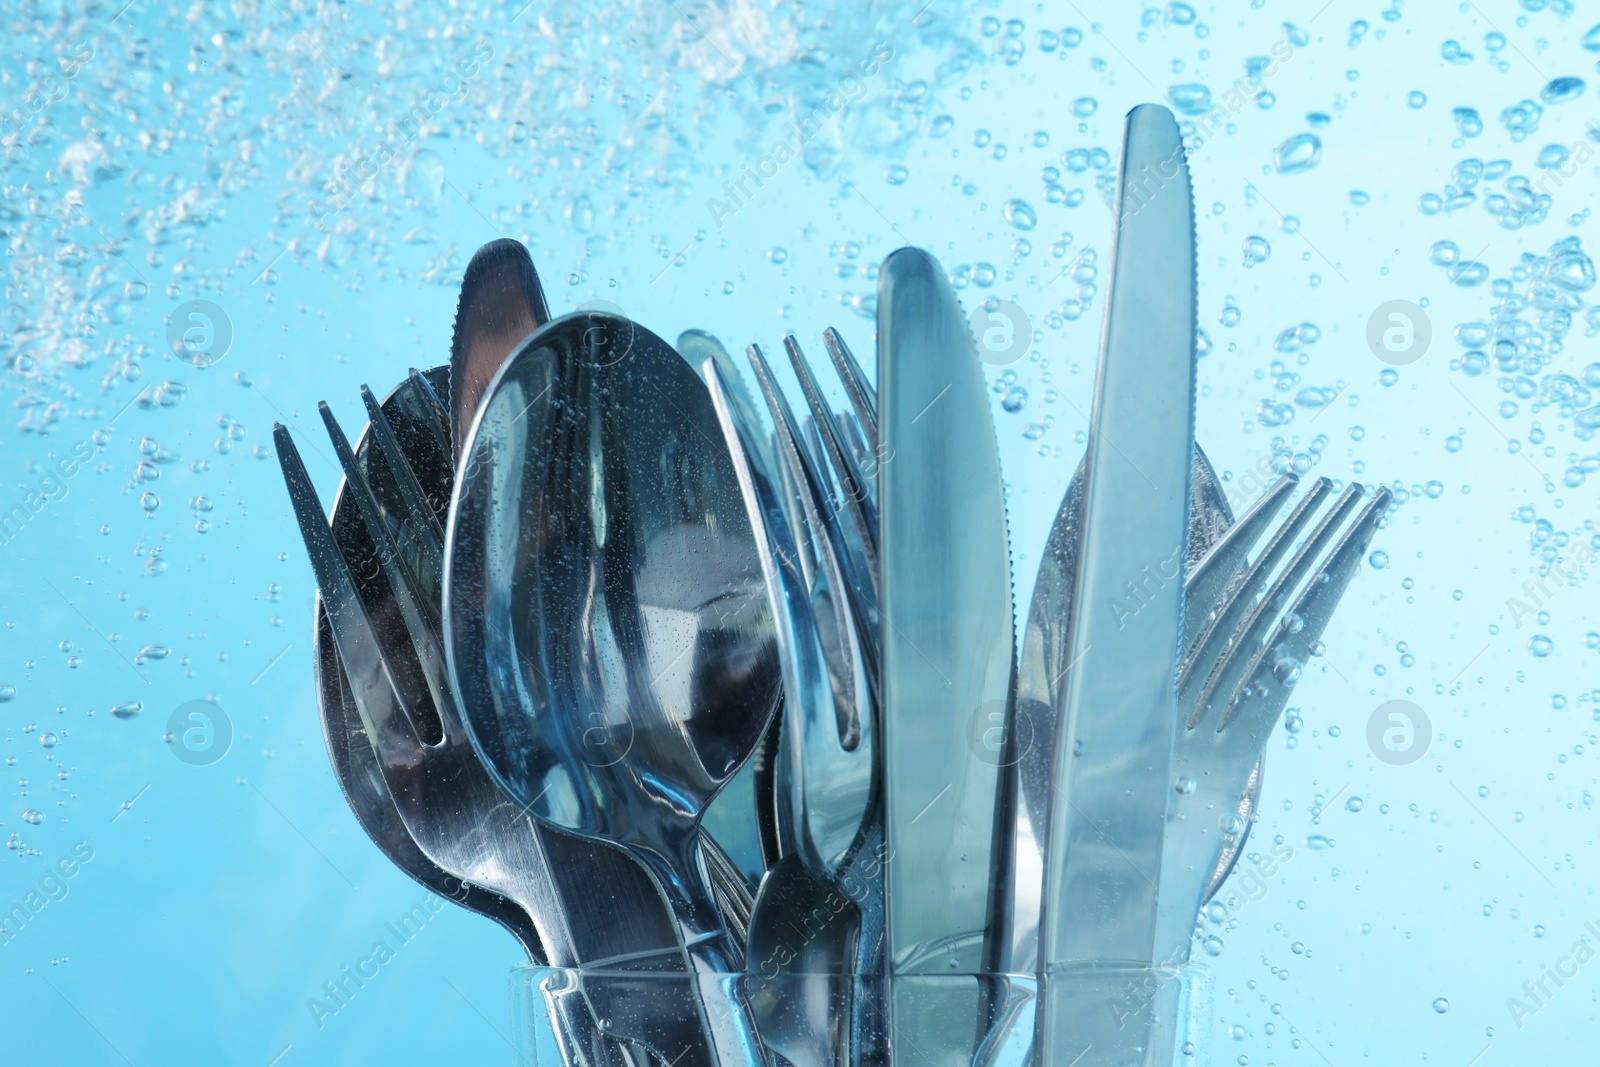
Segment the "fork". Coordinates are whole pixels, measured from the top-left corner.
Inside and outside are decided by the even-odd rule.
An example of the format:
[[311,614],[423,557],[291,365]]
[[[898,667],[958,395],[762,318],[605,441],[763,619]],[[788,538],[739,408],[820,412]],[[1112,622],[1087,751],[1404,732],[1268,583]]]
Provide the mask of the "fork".
[[[1314,529],[1290,556],[1295,541],[1311,523],[1334,486],[1320,478],[1269,540],[1258,558],[1230,585],[1187,654],[1180,670],[1179,701],[1181,719],[1175,748],[1174,793],[1169,802],[1160,886],[1161,906],[1158,944],[1172,946],[1175,963],[1186,959],[1197,914],[1221,882],[1249,825],[1238,820],[1234,810],[1262,757],[1264,747],[1307,661],[1320,650],[1320,638],[1387,510],[1393,494],[1380,487],[1351,522],[1364,490],[1351,484],[1317,522]],[[1247,532],[1220,540],[1196,571],[1206,571],[1213,556],[1226,571],[1228,558],[1249,549]],[[1269,492],[1265,505],[1274,507],[1282,492]]]

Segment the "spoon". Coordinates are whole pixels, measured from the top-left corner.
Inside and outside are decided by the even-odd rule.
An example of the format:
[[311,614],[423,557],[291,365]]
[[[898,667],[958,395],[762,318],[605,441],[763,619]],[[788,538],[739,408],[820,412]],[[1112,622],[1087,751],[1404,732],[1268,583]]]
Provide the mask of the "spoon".
[[[737,971],[744,961],[716,906],[700,849],[700,822],[709,804],[752,754],[773,716],[782,687],[759,561],[735,474],[704,384],[673,349],[629,320],[596,310],[555,319],[526,340],[501,368],[479,405],[460,459],[446,546],[445,635],[452,683],[482,758],[507,792],[548,825],[617,845],[650,870],[667,898],[691,964],[702,975]],[[704,1015],[716,1060],[732,1065],[760,1055],[748,1010],[729,994]],[[700,982],[702,997],[716,988],[713,979]]]

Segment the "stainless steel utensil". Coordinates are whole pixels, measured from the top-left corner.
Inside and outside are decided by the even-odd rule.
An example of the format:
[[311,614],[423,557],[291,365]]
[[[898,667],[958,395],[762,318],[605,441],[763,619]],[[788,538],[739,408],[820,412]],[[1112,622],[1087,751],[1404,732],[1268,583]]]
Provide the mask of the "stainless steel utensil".
[[1127,116],[1109,291],[1084,477],[1084,520],[1069,623],[1069,667],[1056,741],[1053,782],[1063,797],[1050,812],[1039,947],[1044,978],[1036,1046],[1049,1061],[1071,1059],[1085,1049],[1085,1063],[1124,1063],[1120,1021],[1106,1008],[1107,992],[1123,984],[1122,970],[1147,970],[1156,959],[1157,888],[1178,711],[1175,677],[1181,643],[1193,435],[1196,288],[1192,197],[1177,123],[1166,108],[1141,105]]
[[395,866],[435,894],[497,922],[519,941],[533,966],[546,963],[537,933],[527,914],[508,898],[463,881],[443,870],[420,850],[406,829],[378,767],[334,643],[327,616],[319,600],[316,605],[313,660],[321,720],[330,761],[345,798],[362,829]]
[[[1080,465],[1068,487],[1045,542],[1028,611],[1019,660],[1015,719],[1011,729],[1015,737],[1001,769],[1016,780],[1015,853],[1010,954],[1001,969],[1009,973],[1034,973],[1038,966],[1038,931],[1045,845],[1044,833],[1057,794],[1052,787],[1057,715],[1071,656],[1067,634],[1083,519],[1084,463]],[[1262,519],[1269,519],[1277,507],[1266,507],[1296,482],[1292,475],[1283,479],[1245,517],[1234,523],[1208,458],[1198,446],[1194,449],[1188,545],[1203,554],[1203,562],[1190,568],[1185,591],[1185,610],[1205,618],[1204,605],[1216,606],[1222,591],[1213,577],[1234,578],[1246,561],[1230,549],[1238,531],[1259,535]],[[1230,539],[1228,549],[1209,551],[1226,537]],[[996,759],[1004,750],[996,743]]]
[[1230,839],[1241,837],[1246,827],[1235,814],[1238,795],[1249,780],[1303,666],[1307,662],[1388,506],[1391,492],[1380,488],[1353,522],[1343,525],[1359,501],[1361,487],[1352,485],[1337,501],[1259,599],[1257,595],[1296,533],[1308,523],[1331,486],[1323,480],[1305,500],[1220,607],[1219,616],[1241,601],[1250,608],[1247,620],[1239,624],[1223,648],[1201,641],[1184,673],[1206,681],[1189,686],[1181,703],[1184,717],[1177,738],[1174,772],[1177,785],[1169,808],[1161,879],[1162,917],[1159,937],[1177,963],[1186,960],[1198,911],[1221,873]]
[[[850,1013],[847,1009],[861,926],[861,905],[845,895],[836,876],[861,836],[871,796],[876,735],[868,675],[833,539],[839,534],[823,517],[820,490],[800,454],[792,415],[773,390],[769,371],[754,345],[750,356],[777,426],[777,450],[799,487],[805,510],[792,518],[784,509],[779,485],[757,458],[755,429],[729,399],[732,389],[714,360],[708,359],[703,370],[733,460],[757,542],[774,620],[786,694],[777,794],[780,801],[779,838],[785,853],[764,878],[753,914],[747,960],[760,979],[753,983],[752,1004],[765,1043],[796,1067],[826,1067],[839,1061]],[[813,583],[808,583],[798,564],[798,540],[809,540],[819,562]]]
[[[743,951],[729,939],[700,855],[699,821],[707,805],[751,754],[770,720],[782,689],[759,562],[734,473],[703,384],[666,343],[630,321],[598,312],[558,318],[529,338],[503,366],[479,407],[461,463],[446,542],[446,613],[451,675],[484,759],[499,781],[543,822],[621,847],[647,867],[662,887],[697,972],[737,970]],[[722,1063],[754,1055],[756,1037],[743,1007],[732,997],[705,1013],[713,1050]]]

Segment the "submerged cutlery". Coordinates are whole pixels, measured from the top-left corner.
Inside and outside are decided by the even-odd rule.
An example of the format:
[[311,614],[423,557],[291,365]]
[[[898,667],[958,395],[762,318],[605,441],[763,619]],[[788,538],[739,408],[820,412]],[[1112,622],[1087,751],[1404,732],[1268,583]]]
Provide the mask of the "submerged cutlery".
[[[452,677],[485,761],[505,788],[543,822],[622,848],[649,869],[668,900],[693,968],[701,974],[738,970],[744,954],[725,929],[700,852],[699,822],[707,806],[751,754],[769,723],[782,690],[759,561],[730,460],[704,386],[678,354],[657,337],[625,319],[597,312],[557,318],[529,338],[499,371],[477,413],[459,468],[446,551],[446,624]],[[754,1055],[754,1032],[737,997],[725,997],[704,1014],[715,1057],[724,1064]]]
[[1195,265],[1192,197],[1177,123],[1165,108],[1143,105],[1130,112],[1126,125],[1112,269],[1083,482],[1084,519],[1071,601],[1068,671],[1055,744],[1054,786],[1062,796],[1050,809],[1039,942],[1043,978],[1036,1047],[1048,1062],[1086,1054],[1085,1065],[1122,1063],[1119,1036],[1105,1007],[1107,992],[1127,981],[1119,971],[1148,969],[1156,958],[1157,891],[1177,717],[1176,666],[1180,649],[1193,444]]
[[319,601],[316,611],[313,661],[324,735],[336,779],[357,821],[385,856],[405,873],[437,895],[497,922],[517,939],[533,964],[543,963],[543,952],[535,929],[525,912],[507,898],[462,880],[444,871],[420,850],[405,827],[380,772],[336,650],[325,612]]

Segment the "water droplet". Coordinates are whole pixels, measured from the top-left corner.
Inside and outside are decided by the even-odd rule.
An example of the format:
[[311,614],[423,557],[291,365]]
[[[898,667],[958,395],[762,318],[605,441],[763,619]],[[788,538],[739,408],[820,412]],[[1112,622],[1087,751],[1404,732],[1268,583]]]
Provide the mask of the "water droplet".
[[1258,236],[1249,236],[1243,243],[1243,265],[1248,268],[1267,261],[1271,254],[1271,246],[1265,238]]
[[1092,97],[1081,97],[1074,101],[1072,107],[1073,113],[1076,117],[1083,118],[1091,117],[1097,109],[1098,105],[1097,100]]
[[1538,658],[1545,658],[1552,652],[1554,647],[1552,639],[1546,635],[1538,634],[1529,639],[1528,646],[1530,653]]
[[1020,386],[1014,386],[1007,390],[1002,399],[1001,406],[1006,412],[1014,414],[1021,411],[1026,403],[1028,396],[1027,390]]
[[1362,798],[1353,796],[1348,799],[1345,806],[1347,810],[1353,813],[1362,811],[1363,805]]
[[139,499],[139,503],[142,509],[148,512],[154,512],[159,506],[159,500],[155,493],[145,492]]
[[58,737],[53,733],[48,731],[41,734],[39,738],[39,744],[45,748],[54,748],[58,743]]
[[1274,164],[1278,172],[1285,175],[1301,173],[1310,169],[1320,162],[1322,146],[1320,140],[1315,134],[1301,133],[1284,141],[1274,152]]
[[903,165],[893,164],[885,168],[884,177],[887,184],[899,186],[905,183],[909,177],[909,169]]
[[142,703],[130,701],[117,704],[109,710],[112,715],[120,719],[130,719],[138,715],[143,709]]
[[44,820],[44,814],[37,809],[33,808],[28,808],[22,814],[23,820],[31,825],[40,825]]
[[1408,94],[1407,101],[1408,105],[1413,109],[1419,109],[1425,106],[1427,101],[1426,95],[1422,91],[1413,90]]
[[1197,788],[1197,780],[1192,777],[1185,776],[1178,779],[1175,785],[1176,792],[1182,795],[1190,795],[1194,793]]
[[1458,131],[1463,137],[1470,138],[1478,136],[1483,131],[1483,124],[1479,113],[1476,109],[1468,107],[1457,107],[1452,110],[1452,116]]
[[1204,115],[1212,109],[1212,99],[1210,89],[1204,85],[1196,83],[1170,86],[1167,95],[1175,110],[1185,115],[1194,116]]
[[1432,1002],[1433,1010],[1439,1014],[1445,1014],[1449,1009],[1449,1001],[1443,997],[1438,997]]
[[587,233],[592,230],[595,220],[595,211],[591,198],[586,194],[580,194],[569,204],[568,215],[574,230],[579,233]]
[[1389,563],[1389,557],[1386,551],[1380,550],[1375,550],[1369,555],[1368,560],[1369,564],[1375,569],[1381,570],[1387,567]]
[[1202,946],[1205,952],[1210,956],[1214,957],[1218,956],[1222,953],[1224,946],[1222,939],[1213,934],[1206,937],[1202,942]]
[[1014,228],[1021,231],[1030,231],[1036,226],[1036,216],[1034,211],[1026,201],[1016,198],[1005,201],[1002,211],[1005,221]]
[[1447,274],[1450,280],[1459,287],[1473,287],[1481,284],[1487,280],[1489,272],[1487,266],[1480,262],[1468,260],[1454,264],[1448,269]]
[[0,686],[0,703],[8,702],[14,699],[16,695],[16,691],[14,687],[8,685]]
[[1536,166],[1541,169],[1552,170],[1559,168],[1567,162],[1570,154],[1567,148],[1561,144],[1552,143],[1541,149],[1536,159]]
[[426,211],[435,211],[441,201],[446,175],[445,164],[438,154],[429,149],[422,149],[413,156],[407,168],[404,186],[406,195],[417,202]]
[[1585,84],[1583,79],[1571,76],[1553,78],[1540,90],[1540,97],[1546,104],[1557,104],[1567,102],[1577,98],[1584,92]]
[[1429,256],[1431,262],[1438,266],[1445,267],[1451,266],[1458,261],[1460,254],[1459,248],[1456,243],[1446,240],[1441,240],[1431,246]]

